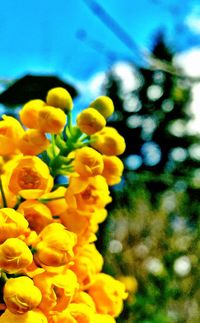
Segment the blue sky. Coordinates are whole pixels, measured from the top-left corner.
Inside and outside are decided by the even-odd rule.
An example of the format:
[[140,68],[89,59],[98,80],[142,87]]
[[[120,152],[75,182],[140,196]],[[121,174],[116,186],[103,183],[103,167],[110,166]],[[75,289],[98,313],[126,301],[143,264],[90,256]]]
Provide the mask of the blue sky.
[[[142,62],[139,51],[144,48],[151,49],[153,42],[153,36],[158,29],[164,28],[168,40],[172,47],[179,51],[192,46],[196,46],[200,43],[198,32],[198,19],[200,15],[200,7],[195,0],[184,1],[176,0],[97,0],[108,16],[115,20],[117,24],[131,39],[139,50],[130,50],[90,8],[94,0],[36,0],[32,1],[22,0],[8,0],[1,3],[0,18],[0,78],[14,78],[19,77],[29,72],[37,74],[56,74],[69,79],[87,80],[100,71],[108,70],[113,63],[119,60],[128,60]],[[187,21],[188,17],[197,18],[193,25]]]

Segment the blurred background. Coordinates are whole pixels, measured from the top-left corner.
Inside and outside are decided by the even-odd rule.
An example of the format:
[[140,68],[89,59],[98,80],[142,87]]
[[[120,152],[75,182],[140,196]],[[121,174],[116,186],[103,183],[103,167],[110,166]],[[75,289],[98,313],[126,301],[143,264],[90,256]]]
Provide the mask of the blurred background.
[[200,319],[199,261],[200,255],[199,225],[200,209],[199,197],[200,193],[200,3],[196,0],[181,1],[177,0],[70,0],[16,1],[8,0],[1,3],[0,20],[0,112],[15,115],[18,109],[28,100],[38,98],[44,99],[47,91],[54,86],[62,86],[69,90],[74,99],[76,114],[99,95],[108,95],[114,100],[115,112],[109,120],[109,125],[116,127],[126,140],[127,148],[122,157],[125,167],[122,182],[112,189],[113,202],[109,207],[109,216],[106,222],[101,225],[97,245],[105,259],[104,270],[125,282],[129,295],[123,312],[117,322],[158,323],[197,323]]

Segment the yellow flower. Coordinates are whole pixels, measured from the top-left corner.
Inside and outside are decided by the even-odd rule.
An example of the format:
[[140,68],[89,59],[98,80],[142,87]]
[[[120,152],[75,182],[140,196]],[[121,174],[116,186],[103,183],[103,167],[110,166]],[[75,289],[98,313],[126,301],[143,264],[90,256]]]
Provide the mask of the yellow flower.
[[19,148],[21,152],[25,155],[37,155],[47,149],[50,143],[50,142],[45,136],[45,134],[36,129],[28,129],[24,134],[20,140],[19,143]]
[[111,202],[111,199],[106,181],[100,174],[96,176],[90,177],[86,179],[79,177],[73,177],[70,179],[70,183],[65,195],[69,208],[76,208],[79,210],[93,212],[96,208],[100,209],[104,208],[107,204]]
[[80,304],[72,303],[67,307],[67,309],[60,313],[56,313],[55,315],[50,316],[49,321],[49,323],[96,323],[94,320],[94,312],[90,307],[85,304],[81,303]]
[[102,270],[103,264],[103,258],[96,248],[94,244],[87,244],[77,248],[76,251],[74,260],[74,264],[70,267],[77,276],[78,281],[82,289],[86,289],[90,287],[96,277],[96,274],[100,272]]
[[0,323],[48,323],[46,316],[41,312],[42,311],[36,310],[28,311],[27,313],[19,315],[20,314],[15,314],[6,309],[6,311],[1,315],[0,319]]
[[98,132],[94,135],[91,137],[92,141],[91,146],[103,154],[109,156],[116,155],[116,156],[120,155],[124,152],[126,147],[124,138],[117,132],[117,130],[111,127],[105,127],[104,129]]
[[75,303],[71,303],[68,307],[68,309],[67,309],[72,317],[75,319],[75,322],[80,323],[94,323],[93,317],[94,319],[94,313],[93,309],[86,304],[82,303],[77,304]]
[[14,118],[9,116],[3,115],[3,119],[0,123],[0,155],[4,156],[7,155],[11,155],[19,153],[18,144],[19,146],[19,141],[23,135],[24,134],[24,130],[19,122]]
[[90,219],[92,218],[90,212],[88,216],[88,214],[80,211],[75,208],[68,208],[70,209],[66,209],[66,211],[60,214],[60,219],[62,223],[66,228],[68,230],[75,233],[77,236],[77,242],[78,244],[82,244],[88,242],[92,242],[96,240],[96,237],[94,233],[98,230],[98,226],[93,225],[93,221]]
[[35,286],[31,278],[24,276],[23,276],[15,278],[11,278],[5,283],[3,291],[3,297],[8,309],[13,313],[16,314],[23,314],[30,310],[31,310],[37,307],[41,301],[42,297],[42,295],[39,289]]
[[138,283],[135,277],[133,276],[122,276],[118,277],[118,280],[122,282],[125,285],[126,291],[134,293],[137,291],[138,287]]
[[41,108],[38,113],[38,122],[37,129],[39,129],[41,131],[46,133],[57,134],[61,133],[66,123],[66,116],[64,112],[60,108],[56,108],[51,106],[47,106],[48,105],[41,107]]
[[106,124],[106,120],[105,119],[98,111],[93,108],[87,108],[80,113],[77,118],[77,124],[81,131],[87,134],[87,135],[91,135],[99,131],[104,128]]
[[9,171],[7,172],[8,180],[8,187],[10,191],[17,195],[21,195],[24,199],[35,199],[39,197],[46,192],[48,192],[52,189],[53,183],[53,179],[50,175],[48,166],[39,158],[35,156],[26,156],[18,158],[11,160],[9,166]]
[[38,113],[40,110],[45,104],[45,102],[39,99],[35,99],[37,100],[31,100],[25,104],[21,110],[20,110],[19,114],[21,122],[27,127],[32,129],[37,129],[38,121]]
[[[53,216],[56,216],[65,211],[67,207],[67,204],[65,198],[66,188],[61,186],[60,187],[53,191],[45,194],[41,196],[41,199],[55,199],[55,200],[48,201],[46,204],[50,210]],[[62,198],[58,199],[56,198],[60,197]]]
[[94,322],[97,323],[116,323],[116,321],[112,316],[104,314],[95,314],[94,317]]
[[51,212],[47,206],[35,200],[28,200],[21,203],[18,209],[18,211],[22,213],[25,217],[29,223],[29,225],[30,229],[35,231],[38,233],[53,221]]
[[82,303],[87,305],[88,306],[95,312],[96,310],[95,304],[91,296],[86,292],[79,290],[75,295],[72,301],[72,303],[78,303],[76,304]]
[[76,234],[65,229],[63,225],[59,223],[53,223],[48,225],[43,229],[39,235],[41,241],[35,246],[37,251],[34,255],[34,260],[41,265],[57,267],[62,266],[66,264],[73,258],[74,254],[73,248],[76,244],[77,240]]
[[28,247],[24,242],[17,238],[8,238],[4,243],[0,245],[0,267],[4,270],[11,274],[14,273],[18,272],[26,267],[32,263],[33,257],[31,252]]
[[13,209],[9,208],[4,208],[0,209],[0,243],[4,242],[7,238],[17,237],[22,234],[27,230],[28,226],[28,222],[21,213],[18,212]]
[[106,180],[108,185],[114,185],[120,182],[124,167],[122,162],[118,157],[114,156],[108,156],[104,155],[103,158],[104,166],[102,174],[102,176],[104,176]]
[[100,96],[91,103],[90,106],[91,107],[95,108],[98,111],[105,117],[103,118],[107,118],[112,115],[114,111],[114,107],[113,102],[108,96]]
[[46,101],[48,105],[60,108],[65,111],[67,112],[73,109],[73,102],[71,96],[68,91],[64,88],[60,87],[56,87],[48,91],[46,99]]
[[83,148],[76,150],[75,154],[74,167],[75,171],[83,177],[86,177],[98,175],[102,173],[103,169],[103,162],[102,155],[92,148],[88,147],[83,147]]
[[97,310],[98,313],[103,314],[107,314],[116,317],[119,315],[123,308],[123,300],[127,298],[127,293],[125,292],[125,288],[124,284],[119,281],[108,275],[103,273],[98,273],[100,274],[97,274],[94,282],[90,287],[88,291],[89,293],[92,297],[95,302]]
[[[8,177],[6,171],[6,164],[4,167],[4,171],[5,173],[1,175],[1,177],[2,185],[6,201],[7,207],[12,208],[16,205],[17,201],[17,196],[12,192],[8,189],[8,185],[7,180],[8,182]],[[2,195],[0,192],[0,206],[2,207],[4,204],[2,197]]]
[[50,311],[63,311],[68,305],[71,301],[75,294],[78,288],[78,285],[76,275],[71,270],[67,269],[64,274],[60,274],[49,272],[45,272],[40,274],[33,277],[34,283],[40,290],[42,294],[42,300],[39,307],[43,312],[49,314]]

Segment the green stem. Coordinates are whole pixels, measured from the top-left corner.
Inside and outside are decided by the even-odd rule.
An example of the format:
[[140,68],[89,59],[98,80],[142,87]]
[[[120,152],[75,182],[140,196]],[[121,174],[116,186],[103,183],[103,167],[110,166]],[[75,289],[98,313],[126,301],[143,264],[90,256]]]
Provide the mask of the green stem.
[[5,272],[1,271],[1,276],[0,274],[1,279],[5,282],[9,279],[8,278]]
[[2,197],[3,207],[6,208],[7,207],[7,203],[5,194],[3,189],[2,180],[0,176],[0,190]]
[[66,197],[62,196],[59,196],[61,197],[49,198],[39,198],[38,201],[42,203],[49,203],[47,202],[52,201],[62,199]]
[[69,112],[67,118],[67,124],[70,134],[72,133],[72,114],[73,113]]
[[56,156],[56,152],[55,148],[56,146],[55,135],[53,134],[51,135],[52,141],[52,151],[54,159]]

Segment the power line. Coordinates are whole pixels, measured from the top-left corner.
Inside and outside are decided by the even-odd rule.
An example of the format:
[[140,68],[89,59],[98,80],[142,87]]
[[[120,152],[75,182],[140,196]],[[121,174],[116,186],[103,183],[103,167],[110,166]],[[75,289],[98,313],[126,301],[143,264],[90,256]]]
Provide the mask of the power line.
[[86,4],[91,10],[115,35],[131,52],[133,54],[138,58],[142,59],[144,62],[144,54],[137,44],[132,38],[110,14],[103,8],[103,6],[98,3],[94,0],[83,0]]

